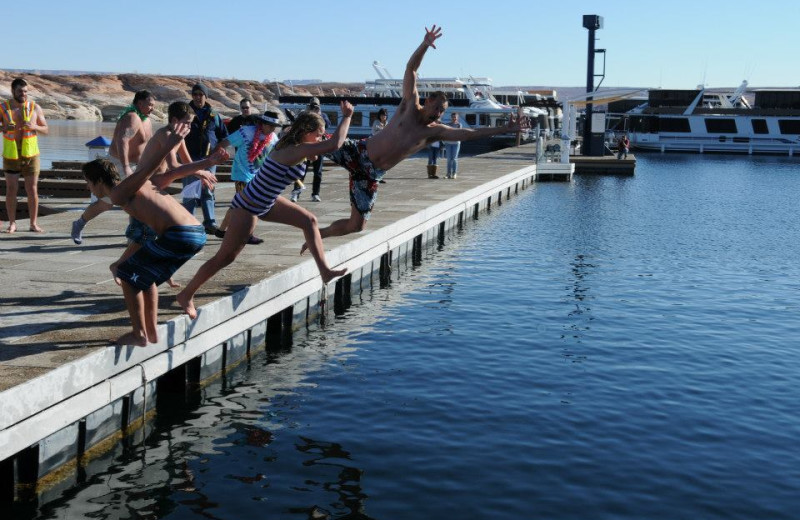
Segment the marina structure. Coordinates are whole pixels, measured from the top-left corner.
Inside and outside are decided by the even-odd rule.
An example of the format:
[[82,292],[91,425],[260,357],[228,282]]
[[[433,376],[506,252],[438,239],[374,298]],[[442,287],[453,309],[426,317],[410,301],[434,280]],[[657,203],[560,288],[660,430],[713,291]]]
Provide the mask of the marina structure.
[[621,112],[618,105],[609,104],[609,116],[620,122],[614,130],[627,132],[633,147],[639,150],[670,152],[765,154],[793,155],[800,152],[800,89],[753,89],[754,101],[751,105],[745,97],[748,85],[745,80],[737,89],[728,92],[710,91],[703,87],[693,90],[678,90],[656,89],[649,90],[647,100],[634,108]]

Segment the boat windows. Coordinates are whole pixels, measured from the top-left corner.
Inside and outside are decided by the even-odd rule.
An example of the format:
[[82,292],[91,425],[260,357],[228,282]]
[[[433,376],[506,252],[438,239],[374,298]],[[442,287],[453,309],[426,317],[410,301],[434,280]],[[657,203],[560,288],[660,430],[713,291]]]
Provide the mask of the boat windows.
[[353,127],[358,127],[363,125],[363,114],[362,112],[354,111],[352,115],[351,120],[350,126]]
[[800,109],[800,90],[794,89],[792,90],[770,90],[756,91],[754,106],[763,109]]
[[[629,129],[631,132],[648,133],[653,133],[657,131],[654,127],[657,127],[658,119],[646,116],[633,116],[629,118]],[[652,120],[655,124],[651,124]]]
[[737,133],[735,121],[733,118],[705,118],[705,125],[708,133],[718,133],[733,134]]
[[465,120],[467,124],[471,126],[475,126],[477,121],[476,114],[472,113],[468,114],[466,114]]
[[324,111],[324,112],[328,117],[330,121],[332,126],[334,127],[338,126],[338,112],[336,111]]
[[665,132],[671,132],[690,133],[691,131],[688,118],[663,118],[659,118],[659,127],[656,131]]
[[780,133],[785,134],[800,135],[800,120],[793,119],[789,120],[785,119],[778,119]]
[[698,90],[683,90],[656,89],[648,91],[648,96],[649,106],[654,108],[663,107],[685,107],[691,104],[700,91]]
[[480,114],[479,117],[479,125],[482,126],[490,126],[491,124],[491,119],[489,114]]
[[768,134],[769,132],[767,125],[766,119],[752,119],[751,121],[753,132],[756,134]]

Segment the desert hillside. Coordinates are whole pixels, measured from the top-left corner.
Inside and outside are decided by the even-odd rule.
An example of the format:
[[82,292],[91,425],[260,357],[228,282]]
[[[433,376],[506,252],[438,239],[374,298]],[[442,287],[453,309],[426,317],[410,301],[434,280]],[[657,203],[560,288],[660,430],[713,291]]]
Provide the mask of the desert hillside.
[[[24,77],[29,85],[29,96],[43,108],[46,117],[52,119],[97,120],[114,121],[123,107],[131,102],[136,91],[146,89],[152,92],[157,102],[152,116],[154,120],[164,122],[168,103],[177,100],[190,100],[190,88],[197,82],[196,78],[177,76],[167,76],[132,74],[75,74],[20,73],[0,70],[0,100],[10,99],[10,85],[15,77]],[[239,114],[238,105],[241,97],[249,97],[262,110],[266,104],[277,105],[278,87],[284,93],[289,93],[289,88],[282,84],[267,84],[253,80],[202,79],[203,83],[210,89],[209,101],[224,117]],[[364,85],[352,84],[326,84],[307,87],[294,87],[294,92],[299,95],[309,94],[318,95],[329,94],[333,88],[338,94],[359,92]]]

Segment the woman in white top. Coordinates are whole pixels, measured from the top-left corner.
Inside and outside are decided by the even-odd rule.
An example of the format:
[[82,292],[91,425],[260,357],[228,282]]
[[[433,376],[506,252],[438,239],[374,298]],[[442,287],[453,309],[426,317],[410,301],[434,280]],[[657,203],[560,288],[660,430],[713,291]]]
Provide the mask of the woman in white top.
[[388,115],[386,108],[381,108],[378,112],[378,119],[373,123],[371,132],[374,136],[386,127]]

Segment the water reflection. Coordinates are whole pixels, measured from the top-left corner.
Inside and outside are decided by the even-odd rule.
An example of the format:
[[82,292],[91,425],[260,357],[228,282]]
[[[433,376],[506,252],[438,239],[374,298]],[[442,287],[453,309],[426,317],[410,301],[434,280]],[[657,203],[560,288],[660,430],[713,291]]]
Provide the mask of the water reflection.
[[[109,457],[110,465],[86,468],[86,483],[39,510],[40,517],[137,518],[128,502],[141,505],[150,517],[263,518],[583,518],[588,515],[605,518],[797,518],[800,423],[794,390],[799,384],[797,333],[800,221],[792,218],[800,195],[798,165],[790,159],[726,161],[655,156],[661,170],[648,172],[645,158],[635,179],[578,179],[571,185],[543,184],[474,225],[459,248],[426,249],[437,261],[396,265],[389,289],[381,289],[379,280],[330,317],[325,328],[295,333],[292,344],[261,353],[191,399],[178,396],[181,406],[159,408],[159,418],[146,442],[138,439]],[[31,519],[38,511],[15,515]]]
[[[301,427],[292,418],[305,391],[314,389],[306,380],[330,364],[342,364],[357,351],[360,335],[368,334],[377,321],[386,316],[388,307],[401,303],[423,287],[452,294],[454,282],[428,283],[431,256],[438,247],[433,246],[424,253],[426,266],[414,266],[411,257],[394,267],[391,289],[379,289],[377,275],[356,298],[355,309],[342,308],[338,314],[328,313],[325,327],[303,330],[290,336],[272,337],[270,349],[253,345],[254,357],[204,388],[187,392],[182,389],[172,392],[167,384],[159,388],[156,420],[147,425],[148,433],[126,438],[113,452],[113,462],[99,470],[97,465],[82,469],[81,484],[37,509],[37,503],[16,503],[13,509],[19,518],[58,518],[81,511],[89,518],[107,519],[183,517],[189,515],[207,518],[249,518],[266,507],[276,514],[287,513],[314,519],[371,519],[366,513],[367,494],[362,485],[363,469],[353,463],[351,454],[341,443],[294,433]],[[307,469],[302,480],[297,480],[298,470],[282,471],[294,461],[287,453],[290,445],[299,456],[298,465]],[[249,513],[231,516],[233,511],[254,509]],[[245,499],[246,506],[235,504]]]
[[360,482],[364,471],[343,462],[351,459],[350,453],[337,443],[319,441],[300,436],[301,442],[296,445],[296,449],[301,453],[312,456],[303,462],[303,466],[311,466],[318,465],[336,468],[338,472],[335,481],[323,482],[305,481],[309,487],[320,487],[326,491],[335,493],[338,497],[338,501],[331,503],[332,512],[316,505],[310,508],[290,508],[290,512],[306,512],[310,518],[330,518],[333,514],[337,519],[358,520],[371,520],[372,517],[365,514],[365,503],[368,497],[363,491]]

